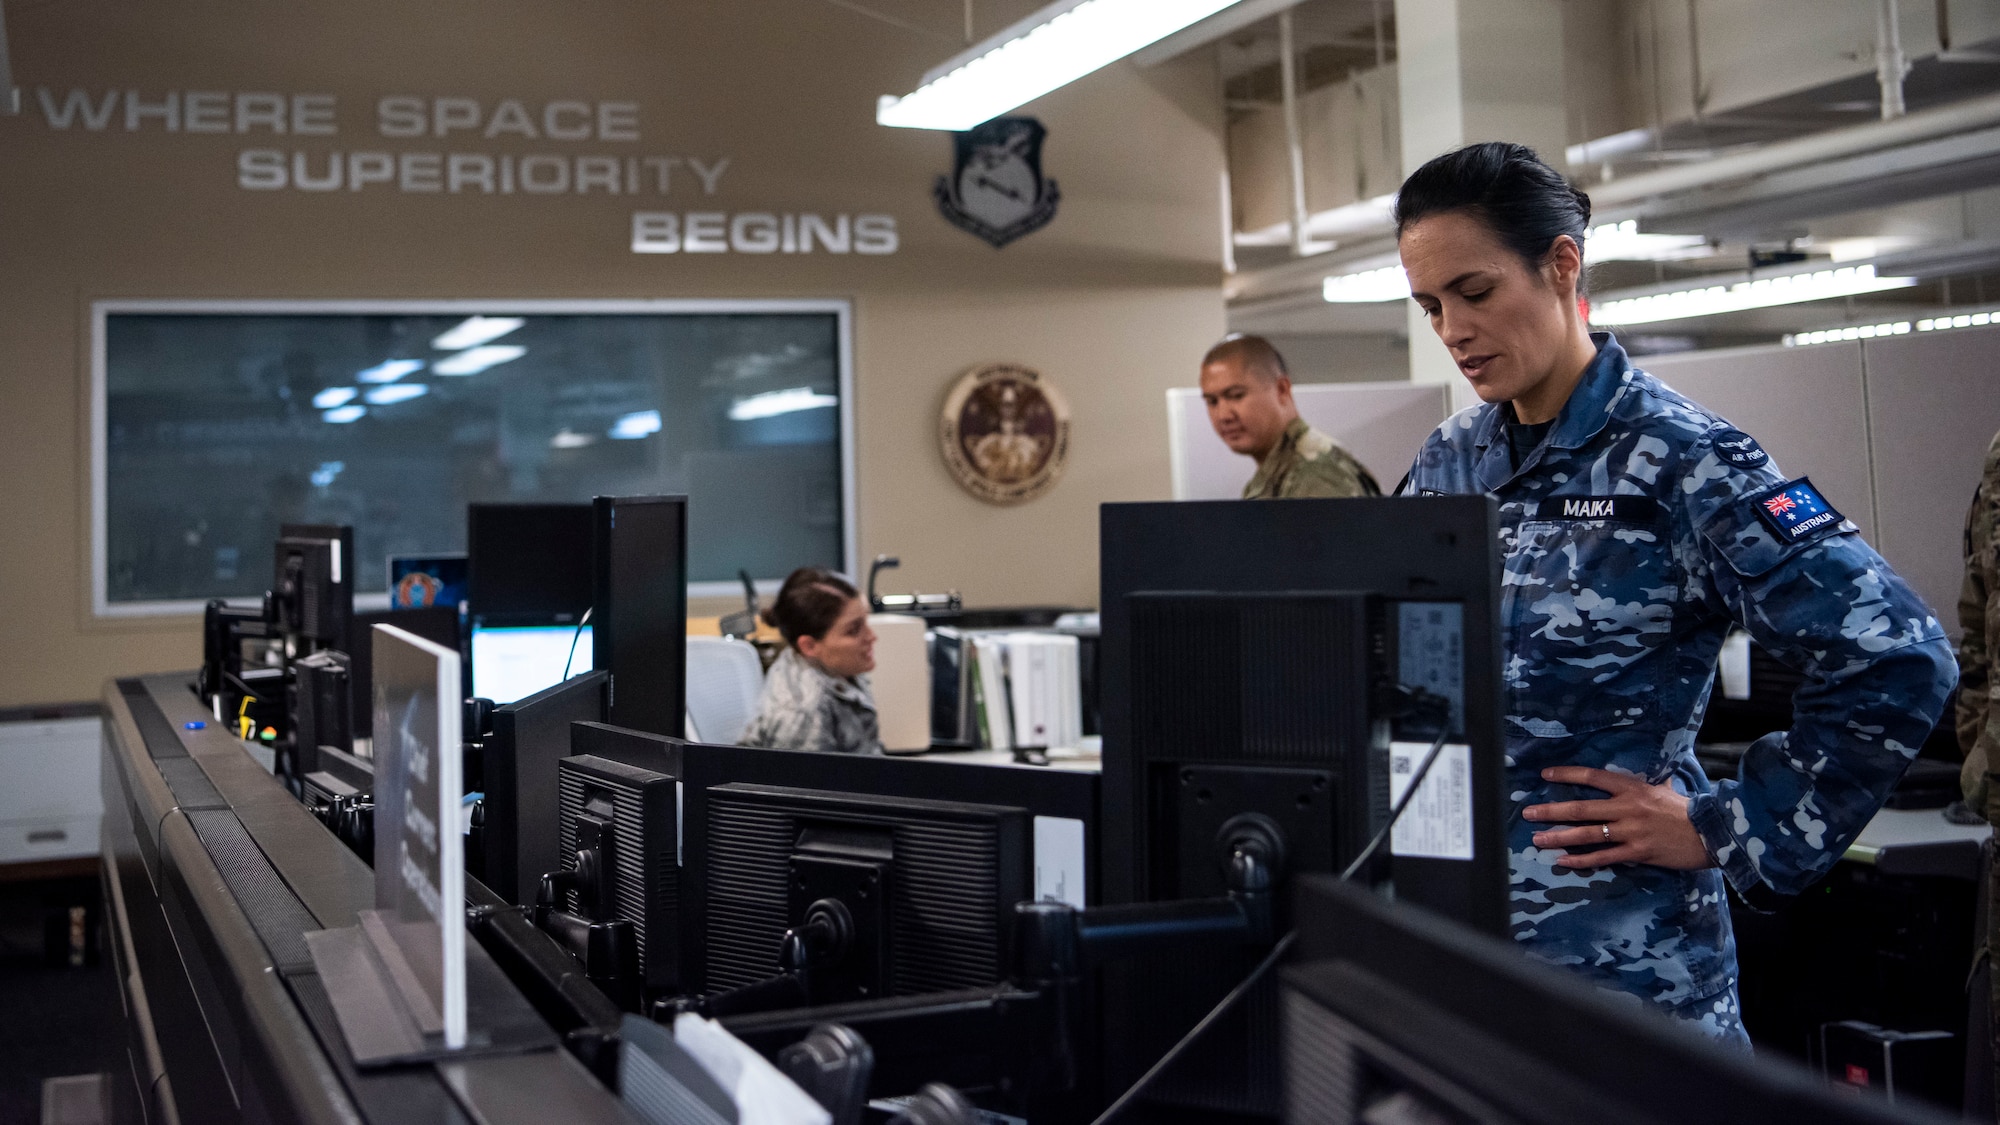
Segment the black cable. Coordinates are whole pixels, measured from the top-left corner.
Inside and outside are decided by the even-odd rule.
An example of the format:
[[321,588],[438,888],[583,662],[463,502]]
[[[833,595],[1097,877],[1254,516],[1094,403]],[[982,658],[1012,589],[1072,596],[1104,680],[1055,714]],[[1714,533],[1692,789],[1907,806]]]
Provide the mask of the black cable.
[[1286,933],[1273,947],[1263,960],[1228,994],[1122,1095],[1097,1117],[1093,1125],[1104,1125],[1129,1106],[1167,1067],[1181,1056],[1200,1036],[1249,993],[1278,962],[1293,942],[1296,933]]
[[[1287,933],[1274,946],[1262,961],[1144,1074],[1098,1117],[1092,1125],[1104,1125],[1130,1105],[1174,1061],[1183,1055],[1202,1034],[1240,1001],[1276,964],[1294,940],[1296,933]],[[1345,882],[1361,869],[1388,837],[1394,825],[1410,804],[1450,735],[1450,726],[1445,724],[1415,772],[1404,795],[1391,810],[1388,819],[1359,855],[1338,877]]]
[[1416,795],[1425,778],[1441,751],[1450,732],[1450,725],[1444,725],[1415,772],[1404,794],[1391,810],[1387,820],[1362,851],[1339,876],[1339,881],[1346,882],[1366,864],[1389,836],[1395,824]]
[[580,640],[581,631],[589,621],[594,607],[588,608],[580,619],[573,634],[572,642],[566,660],[562,678],[565,682],[569,677],[577,645]]

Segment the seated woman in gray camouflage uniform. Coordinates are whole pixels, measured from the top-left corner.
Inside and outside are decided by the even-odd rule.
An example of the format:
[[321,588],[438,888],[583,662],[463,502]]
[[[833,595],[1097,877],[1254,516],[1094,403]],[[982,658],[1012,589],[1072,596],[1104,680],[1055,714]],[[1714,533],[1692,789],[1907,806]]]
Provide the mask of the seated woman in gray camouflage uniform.
[[873,646],[876,638],[867,622],[868,606],[848,580],[832,571],[807,566],[790,574],[773,605],[764,611],[763,620],[779,630],[787,645],[768,671],[756,715],[739,741],[743,746],[865,754],[882,754],[877,712],[865,674],[874,668]]

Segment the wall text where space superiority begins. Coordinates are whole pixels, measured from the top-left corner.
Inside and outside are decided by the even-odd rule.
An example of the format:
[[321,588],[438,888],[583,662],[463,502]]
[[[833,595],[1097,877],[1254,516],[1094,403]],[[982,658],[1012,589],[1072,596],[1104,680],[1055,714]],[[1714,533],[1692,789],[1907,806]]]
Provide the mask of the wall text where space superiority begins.
[[[731,162],[727,155],[633,153],[642,140],[640,104],[613,100],[382,96],[373,101],[372,136],[397,145],[342,146],[341,102],[337,94],[201,90],[38,89],[33,104],[51,132],[210,135],[259,141],[236,150],[236,184],[242,191],[323,193],[390,192],[417,195],[617,196],[635,200],[718,195]],[[632,215],[631,250],[640,253],[894,253],[900,244],[894,215],[739,212],[639,211]]]

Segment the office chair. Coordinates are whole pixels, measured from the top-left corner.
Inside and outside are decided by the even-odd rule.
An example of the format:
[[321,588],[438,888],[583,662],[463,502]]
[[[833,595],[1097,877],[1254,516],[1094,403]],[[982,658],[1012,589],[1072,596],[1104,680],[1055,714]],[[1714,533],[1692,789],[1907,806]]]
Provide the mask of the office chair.
[[755,647],[745,641],[734,638],[691,636],[686,639],[686,706],[691,725],[688,735],[709,743],[734,744],[756,713],[763,680],[762,664]]

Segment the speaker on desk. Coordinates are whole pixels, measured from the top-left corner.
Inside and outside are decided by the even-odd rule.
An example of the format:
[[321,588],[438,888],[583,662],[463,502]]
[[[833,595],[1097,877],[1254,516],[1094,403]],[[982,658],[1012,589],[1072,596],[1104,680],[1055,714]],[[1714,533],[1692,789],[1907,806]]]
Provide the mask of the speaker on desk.
[[870,614],[869,625],[876,635],[875,656],[876,666],[869,679],[875,700],[884,750],[890,753],[918,753],[929,749],[932,741],[932,676],[925,621],[917,616],[890,614]]

